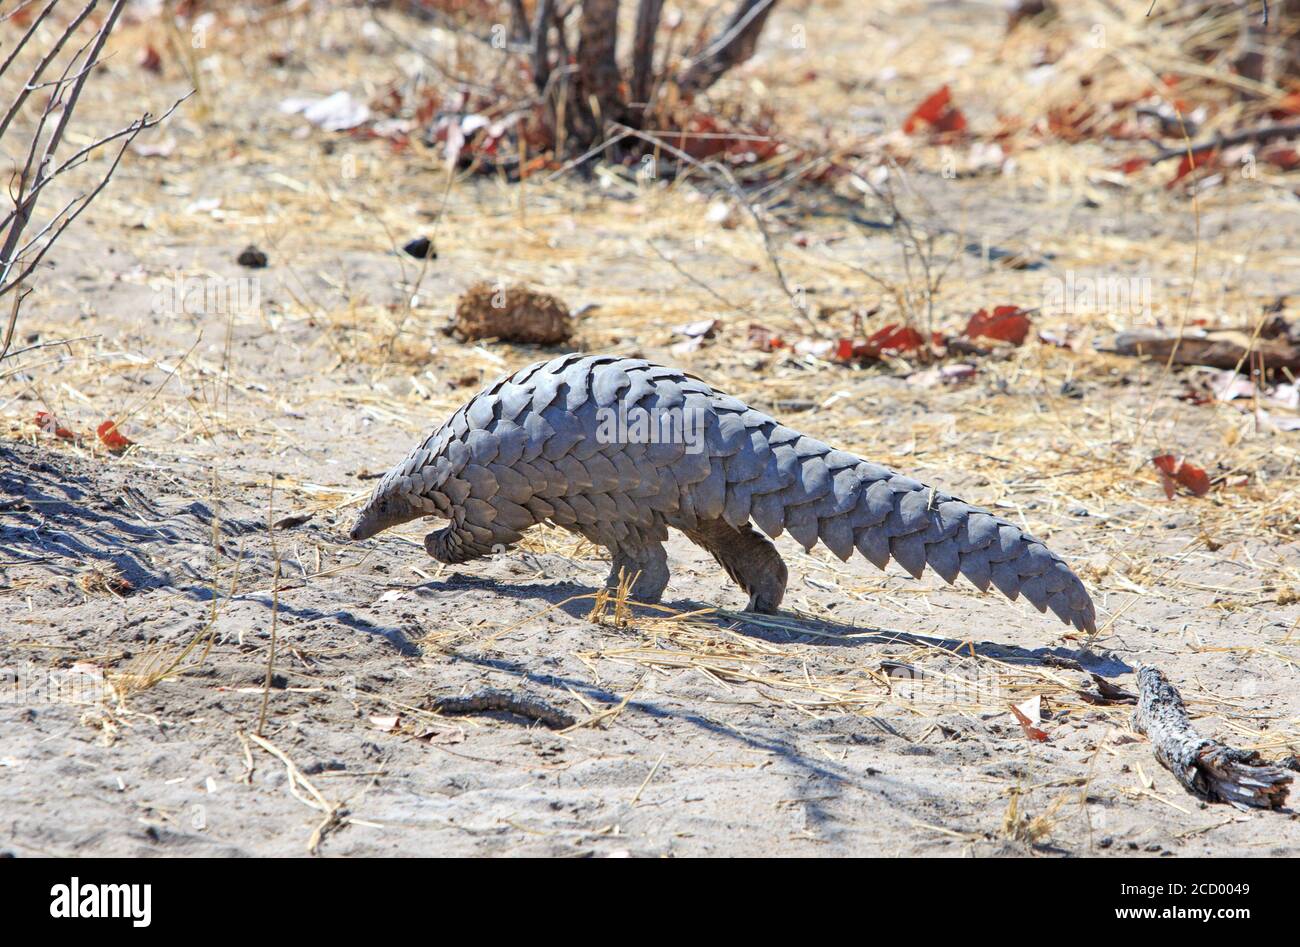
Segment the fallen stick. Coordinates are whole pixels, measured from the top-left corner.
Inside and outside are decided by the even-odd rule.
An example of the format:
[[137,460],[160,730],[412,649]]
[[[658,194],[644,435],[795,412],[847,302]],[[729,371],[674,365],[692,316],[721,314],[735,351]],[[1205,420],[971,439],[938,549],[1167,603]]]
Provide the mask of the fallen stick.
[[1181,695],[1158,668],[1146,664],[1138,670],[1139,694],[1133,721],[1135,730],[1148,736],[1158,761],[1169,770],[1188,791],[1207,801],[1228,803],[1239,809],[1254,807],[1276,809],[1284,806],[1293,776],[1281,766],[1264,762],[1257,752],[1239,750],[1201,736],[1192,728]]
[[436,699],[433,704],[433,710],[447,715],[462,716],[476,713],[495,712],[506,712],[541,722],[553,729],[563,729],[575,725],[575,719],[568,714],[537,698],[516,695],[504,691],[488,689],[460,697]]
[[1255,127],[1226,135],[1220,134],[1213,138],[1193,145],[1189,148],[1186,144],[1162,149],[1148,161],[1152,165],[1177,157],[1186,157],[1189,151],[1193,154],[1198,154],[1250,142],[1264,144],[1277,138],[1291,137],[1300,134],[1300,122],[1286,122]]
[[1094,673],[1090,673],[1091,678],[1097,689],[1095,693],[1082,688],[1076,692],[1082,699],[1090,703],[1102,705],[1115,704],[1138,704],[1138,697],[1126,691]]
[[1099,340],[1093,345],[1097,350],[1122,355],[1167,360],[1172,352],[1174,364],[1209,366],[1237,370],[1249,359],[1252,364],[1262,361],[1264,369],[1284,369],[1294,372],[1300,371],[1300,348],[1287,339],[1269,339],[1253,338],[1250,331],[1222,330],[1199,335],[1189,332],[1181,337],[1148,330],[1137,330],[1120,333],[1111,340]]

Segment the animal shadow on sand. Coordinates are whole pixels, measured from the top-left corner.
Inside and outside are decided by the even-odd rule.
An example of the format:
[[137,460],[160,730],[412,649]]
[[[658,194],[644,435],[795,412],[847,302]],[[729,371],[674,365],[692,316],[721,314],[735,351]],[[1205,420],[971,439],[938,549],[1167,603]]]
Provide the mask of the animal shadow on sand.
[[[821,647],[860,647],[872,645],[922,645],[965,655],[973,654],[1012,664],[1077,669],[1111,679],[1132,672],[1133,668],[1112,653],[1099,654],[1086,648],[1048,647],[1030,649],[1002,642],[949,638],[848,623],[786,611],[773,616],[748,614],[689,599],[665,601],[663,606],[679,612],[703,612],[695,620],[776,644],[803,644]],[[458,573],[416,587],[427,592],[471,587],[516,599],[539,599],[548,607],[556,607],[573,618],[584,619],[591,611],[597,590],[591,586],[569,581],[515,583]],[[633,604],[634,613],[649,616],[666,614],[653,609]]]

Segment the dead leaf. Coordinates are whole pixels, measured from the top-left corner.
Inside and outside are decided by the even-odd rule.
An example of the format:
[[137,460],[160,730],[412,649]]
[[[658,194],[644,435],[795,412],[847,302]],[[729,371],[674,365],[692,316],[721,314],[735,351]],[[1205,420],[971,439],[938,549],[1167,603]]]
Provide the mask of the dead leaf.
[[1167,498],[1172,499],[1176,493],[1177,486],[1184,486],[1195,496],[1204,496],[1209,490],[1211,483],[1205,470],[1171,454],[1165,454],[1153,458],[1153,463],[1159,472]]
[[134,442],[122,435],[115,421],[109,420],[99,424],[96,432],[99,439],[109,450],[115,453],[120,452],[131,446]]
[[370,723],[373,728],[386,732],[394,732],[398,730],[401,718],[397,715],[387,716],[373,715],[368,718]]
[[162,57],[156,48],[151,45],[147,45],[141,52],[137,62],[140,68],[155,74],[160,74],[162,71]]
[[1015,706],[1020,712],[1032,724],[1036,725],[1042,721],[1042,699],[1041,695],[1034,695],[1026,700]]
[[74,432],[59,425],[55,417],[48,412],[42,411],[37,413],[34,420],[36,424],[44,433],[53,435],[61,439],[70,440],[75,440],[76,436]]
[[1293,147],[1279,145],[1263,150],[1259,156],[1259,160],[1285,171],[1290,171],[1300,167],[1300,153]]
[[345,131],[358,127],[371,119],[371,111],[366,104],[355,99],[347,91],[339,91],[325,98],[291,98],[283,100],[279,107],[280,111],[289,114],[300,114],[313,125],[325,131]]
[[1172,179],[1166,183],[1166,189],[1172,189],[1184,178],[1196,169],[1212,167],[1218,164],[1218,149],[1209,149],[1202,151],[1183,155]]
[[715,334],[720,322],[716,319],[704,319],[671,327],[669,331],[692,338],[710,338]]
[[766,352],[771,352],[784,347],[786,344],[782,338],[774,332],[766,327],[756,323],[750,323],[748,330],[748,341],[751,348]]
[[1019,346],[1023,343],[1029,332],[1031,325],[1028,315],[1016,305],[995,306],[991,315],[984,308],[972,315],[963,334],[969,338],[983,337],[1006,342]]
[[967,363],[955,363],[938,366],[934,366],[924,371],[915,373],[907,378],[908,384],[918,387],[934,387],[940,385],[956,385],[973,379],[979,370],[974,365]]
[[944,85],[919,104],[904,122],[903,131],[907,134],[912,134],[917,130],[919,123],[924,122],[934,133],[960,134],[966,130],[967,122],[963,113],[952,104],[950,87]]
[[1126,704],[1137,704],[1137,696],[1123,689],[1094,673],[1089,674],[1096,687],[1096,692],[1082,689],[1075,692],[1086,702],[1099,705]]
[[870,335],[863,341],[841,337],[835,344],[833,357],[838,361],[845,362],[864,360],[877,360],[887,354],[899,354],[917,350],[925,346],[925,339],[920,332],[910,326],[894,323],[890,323]]
[[1038,742],[1048,742],[1050,738],[1049,734],[1041,729],[1033,725],[1033,721],[1027,716],[1015,705],[1010,705],[1010,709],[1017,719],[1020,724],[1025,735],[1030,740]]

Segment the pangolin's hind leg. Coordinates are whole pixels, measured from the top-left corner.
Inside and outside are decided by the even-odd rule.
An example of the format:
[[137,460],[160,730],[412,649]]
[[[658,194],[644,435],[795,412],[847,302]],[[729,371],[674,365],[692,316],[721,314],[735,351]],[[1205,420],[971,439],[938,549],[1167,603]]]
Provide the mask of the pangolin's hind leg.
[[635,544],[625,543],[609,547],[612,560],[611,571],[606,581],[608,587],[617,588],[623,576],[632,581],[630,596],[633,601],[648,604],[657,604],[661,599],[669,580],[669,572],[665,550],[662,542],[647,540]]
[[737,528],[719,518],[700,522],[696,528],[684,531],[691,540],[710,552],[727,573],[749,596],[748,610],[760,613],[771,614],[776,612],[783,598],[788,578],[787,567],[772,542],[747,524]]

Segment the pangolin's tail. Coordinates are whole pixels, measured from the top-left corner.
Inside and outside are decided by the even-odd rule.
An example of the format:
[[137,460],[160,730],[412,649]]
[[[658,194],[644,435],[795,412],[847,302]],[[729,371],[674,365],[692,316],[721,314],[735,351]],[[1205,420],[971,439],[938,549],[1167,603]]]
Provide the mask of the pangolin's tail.
[[[983,592],[992,585],[1013,601],[1022,595],[1041,612],[1051,609],[1062,621],[1084,631],[1096,631],[1095,609],[1083,584],[1060,557],[1012,523],[905,476],[801,434],[751,410],[736,417],[753,435],[760,428],[765,436],[739,439],[740,449],[723,460],[726,473],[725,518],[734,523],[745,513],[772,538],[786,531],[807,550],[820,541],[844,561],[856,550],[882,570],[892,558],[914,577],[921,577],[926,564],[951,584],[962,574]],[[722,441],[732,440],[720,431]]]

